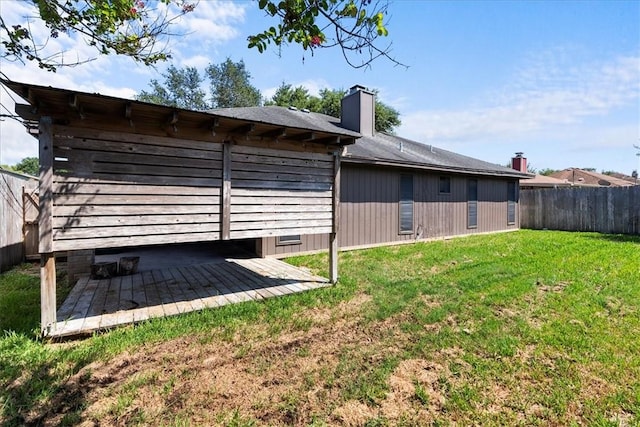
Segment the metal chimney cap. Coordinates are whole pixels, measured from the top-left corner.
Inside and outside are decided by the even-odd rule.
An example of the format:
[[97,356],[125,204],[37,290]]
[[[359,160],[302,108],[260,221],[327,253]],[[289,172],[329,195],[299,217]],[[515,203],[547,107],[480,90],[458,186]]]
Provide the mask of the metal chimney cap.
[[349,95],[350,95],[359,91],[365,92],[371,94],[373,94],[373,92],[368,89],[364,86],[356,84],[350,88]]
[[515,153],[516,157],[520,158],[524,156],[522,155],[525,153],[521,152],[517,152]]

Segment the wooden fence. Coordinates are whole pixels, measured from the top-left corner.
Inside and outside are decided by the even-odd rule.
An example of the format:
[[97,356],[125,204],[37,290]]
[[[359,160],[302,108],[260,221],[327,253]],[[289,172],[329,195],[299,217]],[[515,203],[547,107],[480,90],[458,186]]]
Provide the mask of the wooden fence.
[[[37,180],[23,175],[4,170],[0,170],[0,271],[3,271],[9,267],[23,261],[25,256],[25,249],[24,245],[25,237],[25,215],[24,202],[25,198],[32,197],[37,188]],[[37,209],[35,213],[37,219]]]
[[640,234],[640,185],[631,187],[618,187],[526,189],[521,191],[520,200],[521,228],[575,231],[588,231],[618,234]]

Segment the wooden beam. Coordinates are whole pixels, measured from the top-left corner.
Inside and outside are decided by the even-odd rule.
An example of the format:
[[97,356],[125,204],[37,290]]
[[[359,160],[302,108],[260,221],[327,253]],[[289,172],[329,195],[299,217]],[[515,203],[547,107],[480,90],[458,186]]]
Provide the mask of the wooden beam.
[[33,112],[33,108],[29,105],[25,104],[15,104],[15,108],[14,110],[16,114],[25,120],[38,121],[40,117],[39,115]]
[[69,101],[68,103],[71,108],[78,113],[79,117],[83,120],[84,120],[86,116],[85,116],[83,107],[80,102],[77,94],[73,94],[69,95]]
[[231,143],[227,141],[223,143],[223,158],[222,169],[223,167],[221,192],[220,203],[221,203],[220,210],[221,214],[220,223],[221,240],[230,240],[231,220],[230,212],[231,210]]
[[125,105],[125,112],[124,114],[126,119],[128,120],[129,124],[130,127],[134,127],[134,125],[132,119],[132,104],[131,102],[127,102]]
[[260,135],[260,137],[265,138],[272,138],[276,139],[284,137],[287,135],[287,129],[285,128],[278,128],[276,129],[264,132]]
[[316,143],[328,145],[339,145],[341,140],[341,136],[329,136],[331,137],[327,137],[314,140],[313,142]]
[[242,125],[235,128],[230,131],[231,134],[238,134],[242,135],[247,136],[254,132],[255,130],[255,124],[251,123],[243,125]]
[[338,251],[339,245],[338,238],[340,215],[340,181],[341,169],[340,162],[341,156],[337,152],[334,156],[334,179],[332,191],[332,231],[330,234],[330,249],[329,253],[330,273],[330,280],[334,285],[338,279]]
[[56,327],[56,278],[55,259],[53,251],[52,215],[53,199],[53,162],[54,158],[52,121],[51,117],[41,117],[39,125],[39,153],[40,163],[39,202],[40,206],[39,219],[39,251],[41,255],[41,269],[40,273],[41,285],[41,330],[44,335]]
[[216,128],[219,127],[220,123],[220,121],[218,117],[215,117],[211,122],[209,129],[211,130],[212,136],[216,136]]
[[316,133],[312,132],[307,132],[294,136],[292,136],[292,140],[293,139],[306,142],[313,141],[316,139]]
[[41,253],[40,273],[41,289],[41,332],[44,337],[56,329],[56,275],[55,258],[54,253]]
[[177,133],[177,126],[176,126],[179,119],[179,115],[178,111],[173,111],[171,115],[169,117],[167,121],[167,125],[171,126],[173,130],[174,133]]
[[52,193],[53,181],[53,166],[54,158],[53,141],[52,118],[47,116],[40,119],[39,128],[39,157],[40,161],[39,190],[39,202],[40,206],[39,219],[39,253],[53,253],[52,224],[53,192]]

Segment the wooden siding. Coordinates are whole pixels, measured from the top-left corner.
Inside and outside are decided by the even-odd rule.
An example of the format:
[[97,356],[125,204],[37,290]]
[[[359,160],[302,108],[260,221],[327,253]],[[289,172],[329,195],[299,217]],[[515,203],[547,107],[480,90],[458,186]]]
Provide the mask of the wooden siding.
[[[467,228],[467,187],[468,177],[464,175],[448,175],[414,170],[414,232],[409,234],[400,234],[399,225],[400,176],[407,173],[407,169],[401,169],[355,165],[343,161],[342,170],[339,242],[340,248],[347,249],[427,239],[519,229],[519,214],[516,204],[516,222],[508,225],[508,179],[474,176],[478,181],[478,223],[476,228]],[[262,256],[284,256],[290,254],[311,252],[328,248],[328,235],[302,235],[300,245],[277,245],[276,238],[265,238],[261,243]],[[439,193],[440,176],[450,176],[451,192],[447,194]]]
[[221,144],[123,133],[116,133],[58,126],[54,128],[53,219],[53,238],[55,251],[211,240],[219,239],[221,165]]
[[231,239],[290,235],[327,233],[331,232],[332,206],[333,158],[330,154],[308,153],[233,145],[231,152],[231,194],[230,235]]
[[522,217],[521,224],[522,228],[611,233],[631,234],[640,235],[640,185],[630,187],[563,188],[553,189],[529,189],[521,191],[521,211]]
[[24,257],[24,205],[25,197],[23,193],[27,195],[31,194],[37,185],[37,180],[15,175],[0,169],[0,227],[2,227],[2,232],[0,232],[0,272],[23,261]]

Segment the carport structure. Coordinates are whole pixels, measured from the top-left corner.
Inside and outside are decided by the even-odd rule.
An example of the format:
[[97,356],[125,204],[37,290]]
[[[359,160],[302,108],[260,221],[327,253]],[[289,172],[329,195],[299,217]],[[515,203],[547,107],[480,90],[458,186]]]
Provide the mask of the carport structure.
[[341,151],[345,145],[353,143],[360,134],[339,127],[339,119],[329,123],[312,113],[279,107],[256,108],[249,114],[234,109],[198,112],[105,96],[2,80],[2,83],[29,103],[16,105],[16,113],[23,118],[28,129],[39,140],[40,182],[39,250],[41,257],[41,323],[43,334],[55,336],[56,332],[56,269],[54,253],[63,251],[277,236],[331,233],[330,279],[333,284],[337,279],[337,234]]

